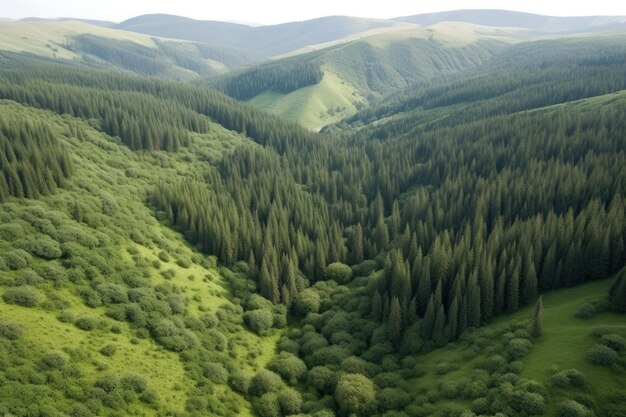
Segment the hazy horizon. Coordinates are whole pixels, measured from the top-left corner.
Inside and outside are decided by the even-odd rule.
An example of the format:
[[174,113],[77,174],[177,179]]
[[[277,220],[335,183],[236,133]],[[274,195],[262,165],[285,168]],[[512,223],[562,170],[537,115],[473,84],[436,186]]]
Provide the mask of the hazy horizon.
[[271,0],[261,3],[235,0],[218,6],[199,5],[192,0],[181,0],[174,3],[162,0],[138,0],[131,3],[118,0],[111,0],[103,4],[77,3],[67,0],[51,2],[39,0],[27,0],[19,2],[0,0],[0,18],[16,20],[27,18],[41,18],[45,19],[70,18],[120,22],[136,16],[147,14],[169,14],[204,20],[227,21],[248,24],[270,25],[340,15],[379,19],[387,19],[426,13],[442,12],[454,10],[494,9],[554,16],[626,16],[626,3],[622,4],[604,0],[597,1],[592,4],[573,5],[563,2],[507,1],[491,0],[475,1],[470,4],[459,0],[447,0],[430,4],[411,4],[398,0],[390,0],[383,3],[363,5],[353,1],[339,3],[328,0],[324,0],[308,5],[288,3],[283,0]]

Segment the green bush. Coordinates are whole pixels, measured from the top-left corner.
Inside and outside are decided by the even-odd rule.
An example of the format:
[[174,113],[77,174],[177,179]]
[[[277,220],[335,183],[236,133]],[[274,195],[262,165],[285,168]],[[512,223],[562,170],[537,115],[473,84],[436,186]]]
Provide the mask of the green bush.
[[89,331],[94,330],[97,326],[97,320],[93,318],[89,317],[80,317],[74,321],[74,325],[80,329],[82,330]]
[[459,395],[460,388],[458,383],[454,381],[446,380],[439,384],[439,391],[442,397],[448,399],[456,399]]
[[61,369],[66,365],[68,361],[68,357],[65,353],[57,351],[50,351],[43,356],[39,361],[39,365],[41,369],[46,370]]
[[272,392],[263,395],[254,402],[254,410],[257,416],[262,417],[280,417],[280,405],[276,394]]
[[532,345],[530,341],[526,339],[520,338],[515,338],[510,340],[506,348],[506,352],[509,360],[514,360],[519,359],[525,356],[529,352]]
[[246,311],[244,314],[244,321],[249,328],[256,333],[259,334],[271,328],[273,324],[273,315],[271,311],[264,309],[257,309],[259,310]]
[[296,298],[294,308],[296,313],[302,316],[305,316],[309,313],[317,313],[320,308],[320,297],[318,293],[315,289],[311,288],[307,288],[299,293]]
[[16,340],[20,338],[22,334],[22,327],[18,323],[7,321],[0,321],[0,337],[9,340]]
[[528,415],[539,415],[544,413],[545,409],[545,401],[542,395],[537,393],[522,391],[517,391],[513,393],[511,401],[511,407],[517,411],[526,413]]
[[37,235],[20,240],[17,244],[20,248],[25,250],[32,255],[45,259],[53,259],[60,258],[63,253],[59,243],[46,235]]
[[583,319],[589,319],[595,316],[597,312],[595,307],[592,303],[588,302],[581,304],[576,310],[574,315],[578,318]]
[[269,369],[280,375],[285,380],[292,384],[296,384],[304,375],[307,371],[307,368],[305,364],[301,359],[294,355],[286,352],[282,352],[275,356],[269,363],[267,367]]
[[309,370],[307,374],[307,380],[308,384],[316,389],[323,394],[332,394],[335,390],[337,379],[336,373],[331,370],[325,366],[317,366]]
[[607,346],[598,344],[590,348],[587,352],[587,357],[590,362],[596,365],[605,366],[609,366],[613,365],[619,361],[620,359],[619,355],[614,350]]
[[229,380],[229,384],[231,388],[235,391],[244,395],[248,393],[250,388],[251,382],[251,376],[247,372],[243,371],[237,371],[232,373]]
[[360,374],[344,374],[339,378],[335,392],[335,399],[340,410],[344,413],[354,413],[358,415],[367,415],[375,408],[376,402],[376,391],[373,382],[365,376]]
[[109,357],[113,356],[116,353],[117,349],[117,345],[110,343],[101,347],[100,352],[103,355]]
[[336,262],[327,266],[325,270],[324,275],[325,279],[329,280],[333,280],[339,284],[347,284],[352,278],[352,272],[351,268],[347,265],[340,262]]
[[169,262],[170,261],[170,257],[168,253],[165,251],[161,251],[158,253],[158,257],[161,261],[165,262]]
[[559,404],[557,408],[556,415],[558,417],[590,417],[591,415],[590,411],[583,405],[573,400],[568,400]]
[[189,258],[183,257],[178,259],[177,260],[176,262],[179,267],[187,269],[191,266],[191,261]]
[[379,407],[383,410],[400,410],[402,409],[411,402],[411,396],[402,390],[395,388],[384,388],[377,393],[376,398],[377,403]]
[[21,287],[12,288],[6,291],[3,295],[3,299],[6,303],[19,305],[25,307],[34,307],[38,305],[40,300],[40,297],[38,293],[33,287],[27,286],[19,286]]
[[617,352],[621,352],[626,350],[626,339],[617,334],[607,334],[601,337],[601,342],[602,344],[609,347]]
[[12,270],[16,270],[26,268],[29,264],[32,258],[29,253],[21,249],[15,249],[4,253],[2,256],[5,264],[8,269]]
[[299,413],[302,406],[302,398],[299,392],[292,388],[285,388],[278,393],[277,396],[280,409],[283,415],[291,415]]
[[144,377],[139,375],[131,374],[127,374],[121,378],[119,382],[121,387],[126,390],[135,392],[136,394],[140,394],[146,391],[147,387],[147,383]]
[[267,369],[264,369],[255,374],[251,381],[250,388],[250,393],[253,395],[260,396],[269,392],[276,392],[284,385],[279,375]]
[[220,363],[209,363],[204,366],[204,376],[208,378],[212,382],[215,384],[224,384],[228,381],[229,373],[227,369]]

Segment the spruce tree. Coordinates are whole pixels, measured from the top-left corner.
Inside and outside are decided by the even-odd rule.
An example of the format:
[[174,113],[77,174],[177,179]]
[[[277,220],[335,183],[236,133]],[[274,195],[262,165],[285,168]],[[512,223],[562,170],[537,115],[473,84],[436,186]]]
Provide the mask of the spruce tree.
[[535,312],[533,318],[530,332],[532,337],[536,339],[540,338],[543,333],[543,310],[542,297],[540,296],[535,308]]

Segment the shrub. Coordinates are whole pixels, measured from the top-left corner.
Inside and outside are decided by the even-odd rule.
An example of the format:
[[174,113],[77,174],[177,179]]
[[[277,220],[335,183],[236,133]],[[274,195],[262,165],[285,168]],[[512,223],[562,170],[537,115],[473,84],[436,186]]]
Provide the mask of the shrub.
[[260,396],[266,393],[271,392],[276,392],[284,385],[279,375],[267,369],[264,369],[260,371],[252,378],[250,386],[250,393],[253,395]]
[[290,415],[299,413],[302,406],[302,398],[299,392],[292,388],[285,388],[279,392],[277,396],[279,405],[283,415]]
[[531,342],[529,340],[520,338],[515,338],[510,340],[506,348],[506,352],[509,360],[514,360],[519,359],[526,355],[529,351],[532,346]]
[[402,409],[411,402],[411,397],[405,392],[399,389],[395,388],[384,388],[377,393],[376,398],[379,407],[384,410]]
[[601,337],[601,342],[602,344],[609,347],[617,352],[621,352],[626,350],[626,339],[617,334],[607,334]]
[[97,380],[94,387],[102,389],[105,393],[111,393],[117,389],[119,385],[119,380],[111,375],[104,375]]
[[596,365],[605,366],[610,366],[618,362],[620,359],[619,355],[614,350],[607,346],[598,344],[590,348],[587,352],[587,357],[589,361]]
[[446,380],[439,385],[439,389],[441,396],[447,399],[453,399],[458,397],[459,393],[459,385],[454,381]]
[[366,260],[361,263],[352,267],[353,274],[358,277],[359,276],[366,277],[376,270],[377,266],[376,261],[372,260]]
[[523,391],[516,391],[513,395],[511,402],[512,408],[520,412],[524,412],[528,415],[538,415],[542,414],[545,410],[545,401],[542,395],[535,393]]
[[38,305],[39,301],[39,295],[37,291],[32,287],[28,286],[21,286],[16,288],[12,288],[6,291],[3,295],[3,299],[6,303],[19,305],[25,307],[34,307]]
[[28,252],[32,255],[45,259],[55,259],[61,257],[63,253],[60,244],[46,235],[38,235],[24,239],[19,242],[20,247]]
[[347,265],[340,262],[336,262],[327,266],[325,270],[324,275],[325,279],[329,280],[333,280],[339,284],[347,284],[352,278],[352,272],[351,268]]
[[251,382],[251,376],[247,373],[243,371],[237,371],[232,373],[229,380],[229,384],[233,390],[242,394],[247,394],[250,388]]
[[74,323],[76,327],[77,327],[82,330],[89,331],[94,330],[97,326],[97,322],[94,318],[88,317],[81,317],[77,319],[76,319]]
[[20,338],[22,334],[22,327],[18,323],[6,321],[0,321],[0,337],[9,340],[16,340]]
[[258,334],[271,328],[273,324],[273,315],[271,311],[264,309],[259,309],[255,310],[244,312],[244,321],[249,328],[253,331]]
[[117,350],[117,346],[115,344],[109,343],[100,348],[100,353],[103,355],[109,357],[113,356],[115,354]]
[[209,363],[205,365],[204,374],[209,380],[215,384],[225,384],[228,380],[229,375],[228,371],[221,363],[217,363],[213,362],[214,363]]
[[359,374],[344,374],[339,379],[335,392],[335,399],[341,411],[345,413],[366,414],[370,412],[375,406],[376,395],[374,383],[366,376]]
[[259,417],[280,417],[280,406],[277,397],[275,393],[266,393],[254,402],[254,410]]
[[576,310],[574,315],[578,318],[583,319],[589,319],[595,316],[596,312],[597,314],[596,308],[592,303],[588,302],[581,304]]
[[185,257],[184,257],[177,259],[176,264],[182,268],[189,268],[191,265],[191,260]]
[[302,316],[306,316],[308,313],[318,313],[320,306],[320,297],[317,291],[311,288],[307,288],[299,293],[296,298],[294,307],[296,312],[297,313]]
[[559,404],[557,408],[556,415],[558,417],[587,417],[591,415],[588,409],[583,405],[573,400],[568,400]]
[[16,270],[26,268],[29,264],[32,257],[29,253],[21,249],[14,249],[3,254],[3,259],[6,266],[8,268],[11,270]]
[[292,354],[285,352],[281,352],[272,359],[268,365],[267,368],[275,372],[292,384],[296,384],[299,379],[307,372],[307,368],[304,362],[299,358]]
[[147,383],[144,377],[139,375],[131,374],[127,374],[120,379],[120,385],[123,389],[134,392],[140,394],[144,392],[147,388]]
[[64,367],[68,362],[68,358],[66,354],[62,352],[56,351],[51,351],[47,353],[40,359],[39,364],[40,368],[44,370],[60,369]]
[[307,376],[307,380],[308,384],[318,390],[318,392],[325,394],[330,394],[334,392],[336,385],[337,381],[335,372],[324,366],[317,366],[309,370]]

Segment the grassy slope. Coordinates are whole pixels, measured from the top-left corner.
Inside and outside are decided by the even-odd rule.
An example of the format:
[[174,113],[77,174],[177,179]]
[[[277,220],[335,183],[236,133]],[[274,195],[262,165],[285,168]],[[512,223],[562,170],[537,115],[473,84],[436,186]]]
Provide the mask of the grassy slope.
[[[590,319],[583,320],[574,316],[576,309],[587,300],[600,300],[605,298],[613,279],[604,279],[599,281],[591,282],[572,288],[543,294],[544,315],[544,335],[542,339],[535,342],[529,354],[523,358],[523,370],[520,376],[538,382],[550,388],[550,396],[547,403],[550,411],[545,415],[552,415],[554,409],[560,401],[572,397],[565,391],[550,386],[549,379],[555,370],[577,369],[585,374],[591,386],[590,392],[597,396],[598,402],[602,402],[602,398],[613,390],[624,385],[626,376],[592,364],[585,359],[585,352],[598,341],[590,334],[594,328],[601,327],[611,328],[611,332],[626,336],[626,316],[608,312],[601,313]],[[456,382],[471,376],[475,364],[494,353],[489,351],[489,347],[478,353],[467,343],[460,341],[419,357],[419,362],[424,365],[426,372],[424,376],[414,381],[413,389],[416,393],[425,392],[443,382],[450,381]],[[476,331],[490,335],[499,335],[516,323],[530,321],[534,311],[534,306],[527,306],[512,314],[499,317],[490,324]],[[437,374],[436,369],[442,364],[449,364],[453,370],[443,376]],[[451,402],[469,406],[471,401],[440,400],[439,405]]]
[[299,122],[304,126],[311,129],[317,129],[340,120],[355,113],[358,105],[363,99],[354,88],[335,74],[326,70],[322,81],[316,85],[303,88],[288,94],[283,94],[272,92],[266,92],[252,99],[250,103],[268,111]]
[[[310,52],[316,56],[315,60],[322,63],[326,76],[318,85],[305,87],[288,94],[280,94],[270,91],[262,93],[250,101],[254,105],[299,122],[306,127],[316,129],[338,121],[357,112],[357,103],[367,104],[366,97],[390,93],[420,79],[426,79],[440,72],[473,65],[467,60],[459,60],[452,51],[475,46],[480,41],[494,41],[502,43],[511,43],[518,40],[518,30],[498,29],[460,23],[445,23],[427,27],[398,27],[379,29],[354,35],[332,42],[308,47],[284,56],[293,59],[297,55]],[[445,63],[433,63],[429,54],[442,55],[452,53]],[[451,67],[438,69],[443,64]]]
[[[132,267],[139,266],[149,273],[153,286],[169,283],[184,297],[189,315],[216,310],[219,305],[230,303],[230,291],[218,269],[206,265],[215,265],[215,259],[198,254],[185,241],[181,235],[158,222],[144,202],[145,195],[162,176],[186,175],[194,172],[194,157],[161,153],[134,153],[88,126],[85,122],[55,115],[50,112],[28,108],[9,101],[0,101],[0,109],[3,113],[46,123],[65,144],[73,156],[75,171],[64,188],[40,200],[12,199],[0,206],[0,213],[19,213],[38,208],[57,217],[62,223],[78,227],[92,235],[99,232],[73,220],[67,208],[74,201],[101,206],[101,199],[107,199],[117,207],[117,219],[127,228],[139,227],[146,235],[157,236],[168,248],[171,258],[168,262],[153,263],[162,249],[148,240],[141,243],[123,238],[113,244],[119,254],[106,261]],[[88,308],[71,285],[54,286],[49,281],[36,285],[40,295],[64,301],[63,313],[75,317],[90,317],[100,322],[97,329],[90,331],[79,330],[73,323],[58,320],[59,311],[45,306],[30,308],[7,304],[0,298],[0,318],[20,324],[25,332],[20,341],[28,353],[28,360],[34,362],[48,351],[65,351],[90,384],[103,375],[135,373],[144,377],[149,387],[157,392],[159,412],[175,412],[184,410],[189,383],[179,355],[166,350],[149,339],[137,338],[132,328],[124,322],[115,321],[105,316],[105,307]],[[228,336],[233,342],[234,358],[241,369],[258,370],[271,358],[279,333],[263,339],[242,328]],[[211,134],[197,135],[190,153],[203,154],[205,159],[219,158],[220,154],[238,146],[249,144],[247,140],[214,124]],[[86,133],[86,141],[67,136],[67,123],[77,123]],[[136,415],[157,415],[155,408],[136,402],[133,406]],[[114,343],[118,349],[111,358],[98,352],[106,343]],[[202,264],[193,261],[187,269],[174,263],[179,258],[202,259]],[[21,271],[0,271],[0,278],[10,281]],[[115,225],[104,229],[113,242],[117,239]],[[242,415],[249,415],[249,404],[241,397]],[[52,261],[34,259],[30,265],[34,268]],[[0,253],[11,248],[11,244],[0,240]],[[175,277],[167,280],[160,272],[174,270]],[[111,332],[112,325],[120,328],[119,333]],[[8,288],[0,286],[0,294]],[[11,223],[23,223],[14,218]],[[252,358],[249,352],[257,352]],[[230,389],[224,386],[217,389]]]
[[85,33],[91,34],[96,36],[132,42],[147,47],[154,48],[155,44],[151,36],[125,31],[105,28],[76,21],[65,21],[61,22],[0,22],[0,49],[19,52],[28,52],[49,57],[56,56],[62,58],[77,58],[75,53],[63,47],[67,42],[69,37]]

